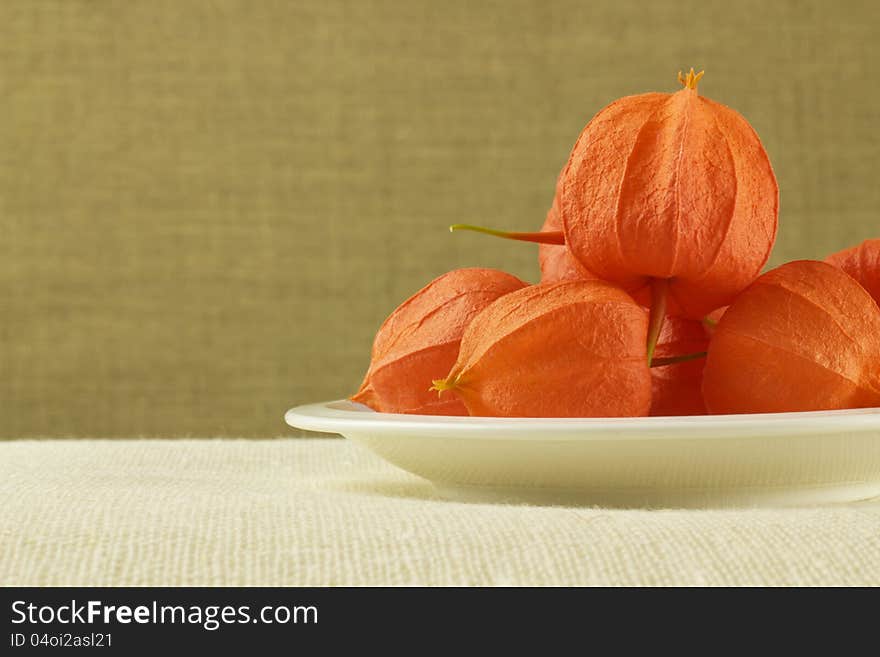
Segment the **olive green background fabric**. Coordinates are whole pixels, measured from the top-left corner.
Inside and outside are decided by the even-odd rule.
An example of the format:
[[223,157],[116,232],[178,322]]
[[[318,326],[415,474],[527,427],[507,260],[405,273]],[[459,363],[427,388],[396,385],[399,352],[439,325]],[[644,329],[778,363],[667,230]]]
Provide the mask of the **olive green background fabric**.
[[569,0],[344,2],[120,1],[6,1],[0,9],[0,436],[281,435],[283,410],[294,404],[343,396],[354,390],[367,363],[373,332],[393,307],[436,275],[461,265],[500,267],[534,280],[537,270],[534,247],[445,231],[450,222],[467,221],[536,230],[551,200],[555,177],[583,124],[604,105],[620,95],[675,88],[679,68],[706,68],[701,93],[739,109],[755,126],[771,155],[781,186],[781,224],[773,261],[818,256],[879,233],[880,4],[869,2],[645,2]]

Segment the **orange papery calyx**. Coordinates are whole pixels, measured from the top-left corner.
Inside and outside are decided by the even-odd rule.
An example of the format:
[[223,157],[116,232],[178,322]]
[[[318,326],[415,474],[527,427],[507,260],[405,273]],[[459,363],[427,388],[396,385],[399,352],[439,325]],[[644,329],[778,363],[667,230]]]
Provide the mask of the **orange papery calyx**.
[[[778,212],[778,187],[769,159],[756,133],[740,113],[698,94],[697,87],[703,74],[692,71],[679,77],[683,88],[674,93],[650,93],[620,98],[601,110],[584,128],[559,179],[557,193],[564,243],[586,272],[621,286],[646,306],[663,295],[668,315],[697,319],[729,303],[757,277],[768,258],[776,236]],[[530,241],[557,244],[560,236],[557,231],[543,231]],[[495,235],[528,241],[528,234],[507,235],[504,231],[484,231]],[[662,327],[663,314],[655,313],[652,336]],[[666,287],[655,285],[657,281],[667,281]]]
[[837,252],[826,258],[826,262],[842,270],[859,282],[862,287],[867,290],[876,302],[880,305],[880,239],[869,239],[856,246]]
[[815,261],[795,261],[770,271],[761,276],[729,306],[713,331],[703,376],[703,394],[708,410],[713,413],[746,413],[826,410],[880,406],[880,309],[868,293],[853,278],[831,265]]
[[656,416],[697,415],[706,413],[701,387],[706,353],[709,342],[709,335],[701,321],[680,318],[667,317],[658,338],[651,369],[652,381],[652,402],[650,414]]
[[465,406],[455,398],[439,399],[424,382],[439,371],[447,371],[456,360],[462,335],[473,317],[498,298],[524,287],[525,283],[510,274],[493,269],[469,268],[451,271],[434,280],[395,309],[379,329],[374,340],[370,365],[359,390],[351,399],[381,412],[441,415],[468,415]]
[[691,70],[686,76],[678,75],[683,87],[675,93],[648,93],[619,99],[600,111],[587,125],[574,146],[560,181],[560,209],[567,246],[587,269],[603,279],[617,283],[644,302],[652,295],[654,279],[668,279],[668,314],[697,319],[730,302],[757,277],[770,254],[777,230],[778,186],[767,155],[751,125],[735,111],[698,94],[697,87],[702,75]]
[[645,357],[647,319],[645,311],[619,288],[601,281],[584,280],[529,286],[500,298],[475,317],[463,335],[458,359],[444,378],[433,380],[434,388],[441,398],[453,397],[462,400],[471,415],[513,417],[602,417],[647,415],[651,401],[651,375]]

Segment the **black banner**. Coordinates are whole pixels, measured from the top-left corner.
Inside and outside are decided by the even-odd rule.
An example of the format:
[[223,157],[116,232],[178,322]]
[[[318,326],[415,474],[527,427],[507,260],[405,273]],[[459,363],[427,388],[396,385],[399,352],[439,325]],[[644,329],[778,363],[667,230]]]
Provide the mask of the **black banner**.
[[[454,656],[470,654],[476,645],[489,646],[494,654],[505,646],[532,653],[567,652],[613,654],[645,645],[653,651],[699,646],[702,654],[715,652],[709,646],[749,649],[777,645],[788,650],[797,637],[809,638],[813,648],[824,646],[822,633],[851,646],[860,645],[859,632],[870,633],[874,626],[875,606],[846,605],[851,593],[835,591],[833,606],[811,600],[816,593],[793,589],[702,591],[546,588],[4,588],[0,594],[2,629],[0,655],[76,652],[80,654],[204,654],[210,649],[222,654],[293,654],[307,648],[334,655],[356,649],[358,654],[451,651]],[[835,625],[847,631],[834,632]]]

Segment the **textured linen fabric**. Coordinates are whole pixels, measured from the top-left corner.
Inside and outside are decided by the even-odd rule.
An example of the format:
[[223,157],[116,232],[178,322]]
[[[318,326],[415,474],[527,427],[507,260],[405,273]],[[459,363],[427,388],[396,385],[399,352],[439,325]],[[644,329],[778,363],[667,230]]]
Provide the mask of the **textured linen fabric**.
[[280,414],[290,405],[351,394],[367,366],[372,337],[385,315],[410,294],[443,271],[462,266],[501,267],[529,281],[537,277],[537,248],[473,235],[448,235],[450,222],[477,222],[523,230],[538,229],[552,200],[555,179],[583,125],[601,107],[623,94],[676,90],[679,69],[706,68],[699,91],[742,112],[759,132],[774,165],[781,187],[781,224],[773,262],[819,256],[877,234],[880,187],[876,182],[880,135],[880,3],[860,0],[551,0],[300,0],[296,2],[228,0],[5,0],[0,3],[0,359],[0,437],[75,436],[276,436],[284,430]]
[[785,509],[705,510],[623,510],[454,503],[438,497],[429,483],[396,469],[349,442],[337,440],[8,441],[0,449],[0,585],[880,585],[880,500],[842,505]]

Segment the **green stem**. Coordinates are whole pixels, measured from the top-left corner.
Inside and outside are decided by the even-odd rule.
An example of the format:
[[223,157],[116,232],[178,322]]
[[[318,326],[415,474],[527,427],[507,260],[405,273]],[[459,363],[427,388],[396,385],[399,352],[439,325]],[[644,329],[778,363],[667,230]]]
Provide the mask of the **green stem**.
[[505,231],[488,228],[480,226],[465,224],[455,224],[450,226],[450,232],[454,232],[460,230],[466,230],[503,238],[514,240],[556,245],[565,245],[565,240],[563,231],[517,232]]
[[664,278],[660,279],[656,278],[651,280],[651,302],[647,340],[647,360],[650,367],[652,365],[655,348],[666,317],[667,297],[668,293],[669,279]]
[[651,367],[659,367],[688,361],[706,357],[707,352],[703,351],[704,352],[697,352],[673,357],[653,358],[651,362]]

